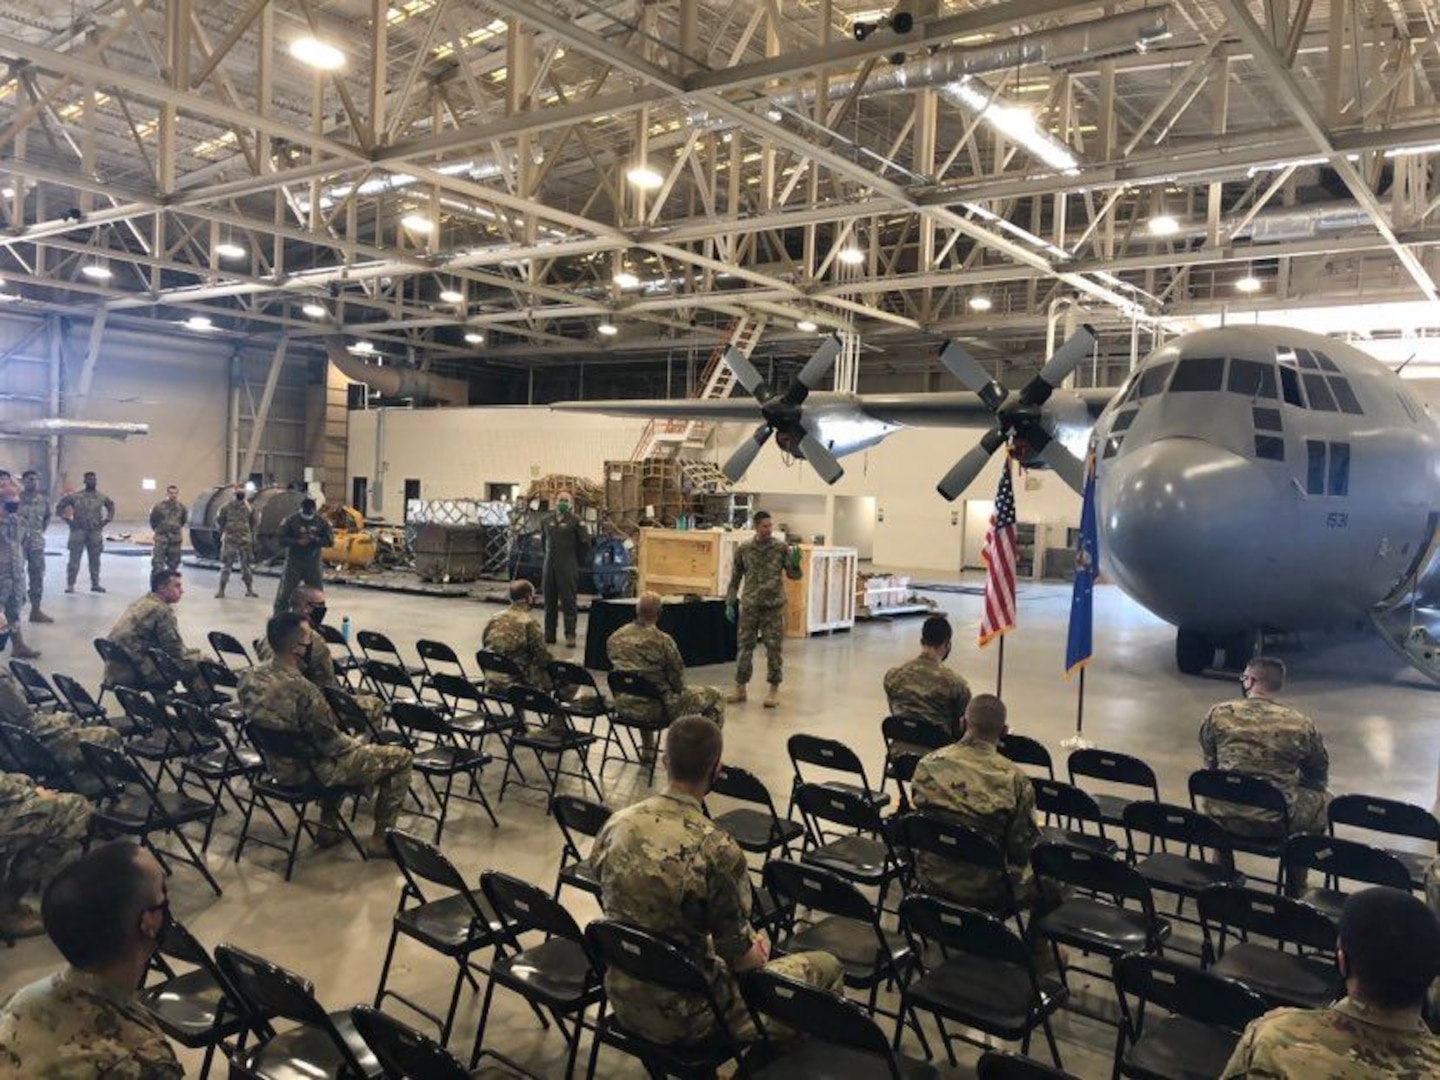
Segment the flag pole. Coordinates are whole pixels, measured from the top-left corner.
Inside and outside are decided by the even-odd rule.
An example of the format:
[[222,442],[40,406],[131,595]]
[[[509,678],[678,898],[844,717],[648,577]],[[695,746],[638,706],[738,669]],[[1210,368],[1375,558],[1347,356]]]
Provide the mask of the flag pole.
[[997,678],[995,696],[1003,699],[1003,682],[1005,658],[1005,649],[1006,635],[1000,635],[999,640],[997,670]]
[[1067,750],[1084,749],[1092,748],[1094,744],[1083,736],[1083,729],[1085,694],[1085,682],[1086,668],[1082,666],[1079,670],[1078,677],[1077,711],[1075,733],[1062,741],[1061,746]]

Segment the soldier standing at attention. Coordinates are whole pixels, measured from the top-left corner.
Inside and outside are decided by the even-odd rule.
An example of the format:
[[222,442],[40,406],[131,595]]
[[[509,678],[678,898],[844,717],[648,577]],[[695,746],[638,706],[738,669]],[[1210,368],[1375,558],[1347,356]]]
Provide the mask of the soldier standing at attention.
[[98,491],[96,473],[87,471],[83,476],[84,490],[64,495],[56,505],[56,513],[69,524],[70,531],[68,543],[67,584],[66,593],[74,593],[82,552],[88,555],[88,563],[92,592],[105,593],[105,589],[100,583],[100,559],[104,544],[104,530],[114,517],[115,507],[112,500]]
[[45,567],[45,531],[50,521],[51,511],[46,493],[39,489],[36,470],[26,470],[21,477],[22,485],[19,514],[22,550],[26,561],[30,609],[29,621],[36,623],[52,623],[53,619],[41,609],[44,589]]
[[289,609],[292,590],[302,582],[323,588],[323,573],[322,550],[334,544],[334,534],[328,522],[318,514],[316,500],[306,496],[297,511],[286,517],[281,526],[279,541],[286,553],[282,579],[275,598],[274,613],[278,614]]
[[222,566],[216,598],[223,598],[233,562],[238,558],[247,597],[254,597],[252,567],[254,513],[246,499],[244,487],[236,485],[232,500],[219,510],[216,520],[221,530],[221,560]]
[[547,519],[543,528],[544,554],[542,589],[544,604],[544,639],[547,644],[556,644],[557,623],[563,610],[566,646],[573,649],[577,643],[577,599],[580,568],[588,556],[589,538],[585,525],[572,511],[571,494],[563,492],[557,496],[556,509]]
[[25,587],[25,565],[21,539],[21,527],[19,519],[20,493],[8,471],[0,470],[0,607],[8,626],[13,659],[36,659],[42,654],[38,651],[30,648],[23,639],[19,626]]
[[945,616],[931,616],[923,623],[920,656],[886,672],[883,683],[891,714],[924,720],[942,728],[953,740],[960,736],[960,723],[972,695],[965,679],[944,663],[951,653],[952,629]]
[[[1310,718],[1275,699],[1285,685],[1285,665],[1280,659],[1260,657],[1251,660],[1240,677],[1243,698],[1214,705],[1201,725],[1199,736],[1206,768],[1240,771],[1269,781],[1282,791],[1289,808],[1290,834],[1324,834],[1330,795],[1327,790],[1329,760],[1323,740]],[[1232,832],[1249,837],[1279,837],[1283,824],[1263,810],[1212,801],[1200,808]]]
[[173,484],[166,487],[166,498],[154,506],[150,513],[149,522],[154,534],[152,561],[152,569],[177,570],[180,564],[183,547],[183,530],[188,521],[188,510],[179,501],[179,488]]
[[[749,924],[752,890],[744,853],[732,838],[706,817],[701,804],[721,766],[723,741],[719,726],[701,716],[678,718],[666,732],[666,765],[668,789],[612,815],[597,836],[590,858],[602,886],[602,907],[606,917],[666,938],[704,972],[731,1032],[740,1040],[754,1041],[757,1030],[736,984],[736,976],[760,967],[837,993],[842,992],[844,970],[837,958],[823,951],[798,952],[770,962],[765,941]],[[609,1001],[622,1025],[642,1037],[664,1045],[702,1041],[713,1032],[714,1015],[704,999],[654,988],[613,970],[604,977]]]
[[[501,654],[519,666],[525,677],[526,685],[548,692],[553,687],[547,669],[551,658],[540,628],[530,612],[534,599],[534,585],[520,578],[509,585],[510,607],[490,619],[482,633],[482,648]],[[509,684],[503,675],[487,678],[487,688],[498,692],[507,689]]]
[[746,687],[753,672],[753,653],[758,639],[766,649],[768,692],[763,704],[767,709],[779,706],[778,691],[783,678],[784,594],[784,576],[796,581],[801,578],[801,553],[798,545],[781,543],[773,537],[774,525],[769,511],[760,510],[753,517],[755,536],[737,547],[726,597],[726,617],[735,623],[737,599],[739,606],[737,659],[734,690],[726,699],[730,704],[747,701]]
[[16,938],[34,936],[44,930],[39,915],[22,902],[29,892],[43,884],[71,859],[79,855],[87,833],[92,808],[82,795],[46,790],[25,775],[0,771],[0,932]]
[[16,992],[0,1013],[0,1080],[182,1080],[184,1072],[166,1038],[136,995],[170,917],[165,875],[154,855],[138,845],[117,841],[92,850],[59,873],[46,890],[41,904],[45,930],[69,966]]
[[1339,918],[1338,968],[1345,980],[1346,997],[1325,1009],[1278,1008],[1249,1023],[1221,1076],[1221,1080],[1311,1080],[1407,1080],[1440,1076],[1440,1039],[1428,1032],[1420,1013],[1428,985],[1440,972],[1440,920],[1417,898],[1394,888],[1369,888],[1348,896]]

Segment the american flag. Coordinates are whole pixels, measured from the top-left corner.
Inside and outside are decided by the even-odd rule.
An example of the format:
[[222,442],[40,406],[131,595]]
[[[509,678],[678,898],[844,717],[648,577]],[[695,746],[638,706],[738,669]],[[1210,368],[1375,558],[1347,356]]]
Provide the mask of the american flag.
[[979,632],[979,646],[984,647],[993,639],[1006,633],[1015,626],[1016,614],[1016,520],[1010,461],[1007,454],[982,555],[987,571],[985,591],[985,609]]

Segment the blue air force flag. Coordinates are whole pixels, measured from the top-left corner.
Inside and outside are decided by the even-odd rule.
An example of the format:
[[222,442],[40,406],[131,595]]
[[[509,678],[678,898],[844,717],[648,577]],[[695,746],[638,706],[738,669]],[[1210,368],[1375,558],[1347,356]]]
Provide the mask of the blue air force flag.
[[1093,588],[1098,569],[1098,540],[1095,497],[1096,473],[1096,456],[1092,451],[1087,460],[1080,529],[1075,552],[1075,573],[1066,652],[1066,674],[1068,678],[1087,664],[1092,657],[1093,617]]

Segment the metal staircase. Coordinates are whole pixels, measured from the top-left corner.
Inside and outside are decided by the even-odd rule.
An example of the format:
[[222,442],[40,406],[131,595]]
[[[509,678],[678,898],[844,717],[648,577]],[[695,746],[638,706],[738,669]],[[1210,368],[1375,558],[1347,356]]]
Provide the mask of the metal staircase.
[[[726,335],[716,344],[701,373],[696,390],[691,396],[693,400],[722,400],[729,397],[737,381],[734,372],[724,360],[725,353],[733,347],[748,359],[763,332],[765,322],[764,317],[746,313],[736,318],[727,329]],[[674,460],[682,456],[683,451],[703,450],[715,425],[711,421],[701,420],[653,419],[646,426],[632,454],[631,461],[655,458]]]

